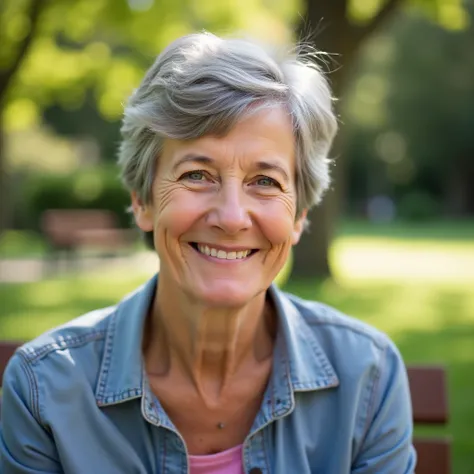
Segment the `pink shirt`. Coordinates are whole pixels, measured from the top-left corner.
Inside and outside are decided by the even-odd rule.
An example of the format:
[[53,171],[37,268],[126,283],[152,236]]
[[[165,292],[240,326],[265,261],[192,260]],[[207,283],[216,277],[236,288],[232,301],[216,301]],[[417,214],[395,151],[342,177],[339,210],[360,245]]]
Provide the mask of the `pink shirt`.
[[189,455],[190,469],[190,474],[243,474],[242,457],[242,445],[240,445],[235,447],[213,455]]

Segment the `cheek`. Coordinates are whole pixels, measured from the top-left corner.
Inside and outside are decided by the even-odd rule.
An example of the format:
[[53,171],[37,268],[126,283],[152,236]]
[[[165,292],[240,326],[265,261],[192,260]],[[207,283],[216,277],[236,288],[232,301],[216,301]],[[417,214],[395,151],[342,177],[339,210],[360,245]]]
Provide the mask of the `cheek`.
[[203,209],[202,202],[195,196],[191,196],[187,190],[171,188],[158,188],[155,197],[155,208],[157,211],[154,225],[156,234],[166,233],[171,235],[176,238],[181,236],[184,233],[199,219]]
[[274,201],[263,207],[260,222],[260,227],[265,236],[273,246],[277,246],[286,244],[292,241],[295,217],[294,219],[294,210],[284,202]]

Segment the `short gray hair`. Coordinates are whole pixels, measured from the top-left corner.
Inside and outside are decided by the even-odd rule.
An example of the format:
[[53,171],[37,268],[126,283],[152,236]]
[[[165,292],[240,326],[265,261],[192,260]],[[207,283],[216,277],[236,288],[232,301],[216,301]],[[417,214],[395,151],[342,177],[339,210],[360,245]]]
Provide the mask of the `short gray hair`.
[[297,215],[318,203],[330,184],[328,152],[337,129],[337,122],[333,109],[333,101],[329,85],[320,68],[314,60],[315,54],[300,46],[284,54],[269,50],[251,40],[230,38],[224,39],[209,33],[197,33],[182,37],[173,42],[160,54],[130,98],[125,108],[121,131],[123,139],[118,152],[122,178],[128,190],[135,191],[145,203],[152,200],[152,188],[156,167],[165,138],[194,139],[209,134],[223,136],[244,116],[262,107],[285,106],[291,117],[295,134],[296,164]]

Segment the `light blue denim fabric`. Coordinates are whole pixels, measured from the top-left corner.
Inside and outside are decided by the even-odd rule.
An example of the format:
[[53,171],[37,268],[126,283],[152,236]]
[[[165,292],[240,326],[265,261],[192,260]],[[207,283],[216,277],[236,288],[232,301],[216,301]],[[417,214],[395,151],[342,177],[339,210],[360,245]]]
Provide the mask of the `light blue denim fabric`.
[[[155,474],[188,473],[187,451],[184,441],[150,389],[144,371],[141,350],[143,323],[156,286],[156,276],[117,306],[92,312],[46,334],[20,348],[10,362],[5,373],[0,435],[0,472],[4,474],[49,473],[86,474]],[[412,444],[412,413],[405,366],[394,344],[383,334],[322,304],[302,300],[271,287],[269,292],[279,315],[279,328],[275,346],[273,370],[260,410],[244,443],[243,460],[245,472],[269,474],[398,474],[414,472],[415,454]]]

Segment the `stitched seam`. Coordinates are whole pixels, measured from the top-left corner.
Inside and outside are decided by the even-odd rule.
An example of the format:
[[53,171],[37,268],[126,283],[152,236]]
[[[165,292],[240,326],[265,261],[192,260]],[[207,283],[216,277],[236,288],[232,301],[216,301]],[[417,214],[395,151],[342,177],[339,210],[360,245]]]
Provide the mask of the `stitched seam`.
[[372,389],[371,395],[369,399],[367,417],[363,432],[361,439],[361,445],[363,445],[368,434],[369,429],[371,420],[375,414],[375,398],[377,390],[378,390],[382,372],[382,367],[384,366],[384,362],[386,358],[386,352],[384,349],[381,359],[380,365],[375,376]]
[[[308,341],[313,351],[316,355],[318,359],[319,363],[324,371],[327,380],[331,380],[335,377],[335,373],[333,368],[326,355],[319,343],[314,338],[310,338]],[[304,383],[310,383],[313,381],[301,382]]]
[[27,361],[34,363],[51,353],[56,351],[80,346],[89,342],[100,339],[105,336],[105,330],[100,330],[85,335],[77,336],[61,336],[62,340],[48,343],[42,346],[38,349],[33,349],[26,347],[18,349],[19,351]]
[[376,345],[380,350],[386,350],[388,345],[388,341],[378,341],[383,338],[375,337],[362,329],[359,329],[343,323],[324,321],[315,321],[307,323],[310,325],[322,325],[342,327],[354,333],[359,334],[364,336]]
[[[358,320],[352,316],[346,315],[318,301],[313,301],[309,306],[307,301],[283,292],[283,295],[293,307],[302,317],[306,324],[310,325],[323,325],[343,327],[351,331],[365,336],[373,341],[378,347],[383,349],[387,343],[380,340],[383,339],[383,332],[378,336],[361,327],[357,327]],[[342,321],[335,321],[331,318],[328,317],[329,312]],[[312,319],[304,313],[308,311],[311,312],[315,320]]]
[[[113,336],[115,331],[116,321],[116,317],[112,317],[109,321],[107,329],[105,332],[105,340],[103,352],[101,365],[99,370],[99,374],[96,391],[98,397],[101,399],[105,397],[105,389],[106,389],[109,372],[111,357],[113,346]],[[113,316],[117,316],[115,312]]]
[[167,442],[167,433],[164,433],[163,440],[163,457],[162,466],[162,470],[165,474],[166,470],[166,458],[167,450],[166,446]]
[[39,392],[37,382],[33,372],[27,360],[21,352],[18,352],[21,356],[22,361],[21,366],[28,380],[29,384],[29,389],[31,401],[31,406],[33,414],[37,419],[40,423],[44,425],[40,411],[39,400]]
[[268,455],[268,447],[266,443],[266,438],[268,438],[264,436],[264,430],[266,433],[266,429],[271,429],[269,425],[267,428],[263,430],[262,431],[261,436],[262,434],[262,443],[264,451],[265,460],[267,472],[269,473],[270,471],[270,465]]

